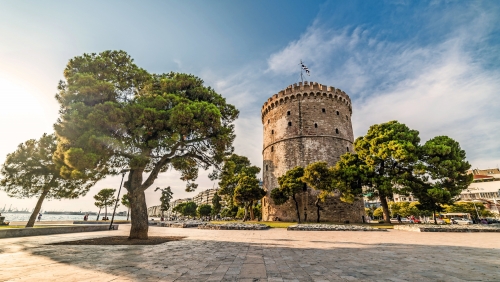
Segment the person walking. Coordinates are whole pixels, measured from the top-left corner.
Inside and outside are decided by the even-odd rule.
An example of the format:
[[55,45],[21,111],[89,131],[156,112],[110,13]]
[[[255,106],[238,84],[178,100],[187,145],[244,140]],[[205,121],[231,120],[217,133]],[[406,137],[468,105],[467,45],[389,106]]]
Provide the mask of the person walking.
[[40,222],[42,217],[42,215],[43,214],[39,213],[38,218],[38,222]]
[[398,223],[402,224],[400,223],[402,223],[401,219],[401,215],[399,214],[398,213],[397,218]]

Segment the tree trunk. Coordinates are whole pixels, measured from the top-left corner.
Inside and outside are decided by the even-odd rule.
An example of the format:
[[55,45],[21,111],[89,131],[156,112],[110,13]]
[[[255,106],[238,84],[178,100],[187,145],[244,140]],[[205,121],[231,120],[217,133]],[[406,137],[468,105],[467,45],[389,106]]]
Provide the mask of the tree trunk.
[[96,221],[100,220],[99,219],[100,214],[102,207],[100,207],[99,210]]
[[388,206],[388,203],[386,197],[382,195],[379,196],[381,203],[381,205],[383,209],[383,214],[384,220],[386,223],[390,223],[390,214]]
[[253,209],[253,202],[251,202],[250,205],[250,220],[254,221],[255,219],[255,217]]
[[315,206],[317,207],[317,223],[321,222],[320,221],[320,207],[319,203],[320,199],[318,197],[315,202]]
[[44,189],[38,200],[34,210],[33,211],[30,217],[28,222],[25,227],[33,227],[36,220],[37,216],[41,209],[42,204],[45,198],[49,191],[49,189],[46,189],[45,191]]
[[105,215],[104,220],[107,220],[107,204],[105,201]]
[[295,204],[297,215],[299,225],[301,222],[299,208],[298,203],[296,199],[295,194],[293,194],[292,197],[295,203]]
[[127,213],[127,222],[129,219],[130,212],[130,208],[129,206]]
[[435,209],[433,212],[434,222],[437,226],[436,212]]
[[243,221],[244,223],[247,219],[248,213],[248,204],[244,204],[244,208],[245,212],[244,213]]
[[131,210],[131,227],[130,232],[129,239],[148,239],[148,219],[147,208],[144,191],[138,188],[132,191],[129,190]]

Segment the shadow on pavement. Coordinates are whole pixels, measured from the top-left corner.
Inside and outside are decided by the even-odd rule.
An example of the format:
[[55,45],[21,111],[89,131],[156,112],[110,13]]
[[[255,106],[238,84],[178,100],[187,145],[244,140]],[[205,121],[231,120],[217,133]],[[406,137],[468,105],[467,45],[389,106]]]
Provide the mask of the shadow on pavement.
[[[67,273],[57,276],[57,270],[65,269],[60,263],[105,274],[137,281],[203,281],[207,280],[222,281],[232,281],[256,278],[256,280],[269,278],[296,279],[300,281],[311,281],[321,279],[332,281],[348,279],[366,281],[396,279],[411,281],[500,281],[500,250],[468,247],[386,243],[382,244],[368,244],[351,242],[317,241],[279,239],[274,242],[263,240],[259,243],[236,242],[187,239],[153,246],[75,246],[39,245],[33,248],[26,245],[22,248],[25,252],[57,262],[52,270],[48,265],[45,271],[52,271],[54,279],[68,280]],[[28,279],[33,275],[27,268],[21,276]],[[325,245],[315,247],[316,243]]]

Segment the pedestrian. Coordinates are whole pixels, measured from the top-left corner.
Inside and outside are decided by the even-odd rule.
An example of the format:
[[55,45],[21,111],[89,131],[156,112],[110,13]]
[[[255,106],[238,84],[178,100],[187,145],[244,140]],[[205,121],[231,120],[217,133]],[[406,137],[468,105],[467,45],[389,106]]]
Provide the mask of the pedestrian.
[[40,222],[42,217],[42,215],[43,214],[39,213],[38,218],[38,222]]
[[88,219],[88,215],[87,213],[84,217],[84,221],[87,221]]
[[399,214],[398,213],[397,218],[398,223],[402,223],[401,219],[401,215]]

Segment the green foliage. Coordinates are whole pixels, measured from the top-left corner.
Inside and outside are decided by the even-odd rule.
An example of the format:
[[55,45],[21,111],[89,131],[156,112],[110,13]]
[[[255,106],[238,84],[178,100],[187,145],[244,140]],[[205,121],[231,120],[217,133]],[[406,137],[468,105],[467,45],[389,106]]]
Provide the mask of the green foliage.
[[422,211],[418,208],[419,206],[419,202],[391,202],[390,201],[389,206],[391,210],[391,216],[394,217],[398,214],[404,217],[410,216],[412,215],[417,216],[430,215],[430,212],[426,211]]
[[278,181],[279,187],[271,190],[271,197],[276,205],[281,205],[287,202],[291,197],[295,204],[298,222],[300,223],[300,214],[298,204],[296,198],[297,194],[301,193],[307,190],[306,183],[301,180],[304,175],[304,168],[297,166],[287,171],[283,176],[278,177]]
[[147,212],[144,191],[153,184],[159,173],[172,169],[180,171],[182,180],[187,182],[186,190],[191,191],[198,187],[193,181],[197,178],[199,168],[206,169],[213,165],[218,166],[233,150],[232,144],[235,139],[233,122],[239,114],[233,105],[228,104],[225,99],[211,88],[203,85],[203,80],[193,75],[178,73],[152,74],[134,64],[133,60],[125,51],[105,51],[99,54],[94,53],[76,57],[70,60],[64,72],[64,80],[59,83],[59,93],[55,96],[60,105],[60,117],[54,126],[58,137],[59,143],[55,158],[60,166],[60,173],[67,177],[85,175],[92,172],[100,176],[117,174],[124,168],[130,169],[128,180],[124,184],[130,195],[133,218],[130,238],[147,239]]
[[383,213],[383,208],[381,207],[379,207],[373,211],[373,216],[378,218],[382,217],[384,212]]
[[130,202],[128,194],[124,194],[122,197],[121,202],[121,204],[128,208],[130,208]]
[[253,212],[256,219],[261,219],[262,217],[262,205],[260,204],[258,204],[253,206]]
[[186,202],[182,203],[181,203],[177,205],[174,207],[173,208],[173,212],[180,213],[182,216],[182,211],[186,203]]
[[245,208],[238,207],[237,214],[236,212],[235,218],[238,219],[244,219],[246,214]]
[[[472,217],[477,218],[477,217],[478,212],[480,217],[492,217],[495,215],[488,210],[487,210],[483,203],[479,202],[467,202],[461,201],[455,203],[451,205],[444,205],[444,209],[446,213],[469,213]],[[477,211],[476,213],[476,209],[477,207]]]
[[421,208],[433,211],[442,211],[442,205],[447,204],[452,204],[454,200],[463,190],[467,188],[472,181],[472,176],[466,173],[471,165],[465,160],[466,156],[465,151],[461,149],[459,143],[452,139],[446,136],[439,136],[429,140],[422,146],[421,153],[421,162],[418,168],[423,184],[414,189],[413,194],[419,198]]
[[94,194],[94,198],[96,202],[94,203],[96,207],[103,208],[110,207],[114,205],[116,200],[114,196],[116,189],[106,188],[105,189],[101,189],[95,196]]
[[274,204],[279,205],[285,204],[289,200],[289,196],[282,190],[280,188],[276,188],[272,190],[271,191],[270,195],[274,202]]
[[209,216],[212,212],[212,206],[207,204],[203,204],[198,207],[197,212],[200,217]]
[[317,207],[317,222],[320,223],[320,208],[321,208],[319,203],[325,200],[326,196],[333,192],[334,189],[333,184],[333,173],[332,168],[329,168],[327,162],[316,162],[308,165],[304,170],[304,175],[301,180],[311,187],[319,192],[315,202],[315,206]]
[[362,185],[368,182],[368,181],[365,169],[362,162],[359,158],[357,154],[345,153],[347,154],[342,155],[340,159],[333,168],[330,169],[332,176],[332,188],[337,189],[341,194],[340,199],[345,202],[352,203],[356,199],[362,197]]
[[61,171],[59,165],[53,161],[54,154],[57,148],[57,141],[55,135],[44,134],[39,140],[32,139],[20,144],[16,150],[8,155],[0,171],[0,189],[6,192],[9,197],[25,198],[38,197],[37,205],[34,208],[26,227],[33,227],[36,216],[39,212],[45,198],[54,199],[73,199],[86,194],[100,177],[91,173],[79,175],[79,178],[66,178],[61,175]]
[[365,180],[369,191],[375,196],[379,197],[384,211],[384,218],[388,222],[390,218],[388,206],[386,198],[392,199],[393,193],[407,194],[411,185],[415,182],[413,175],[414,167],[419,159],[419,144],[420,140],[418,131],[409,129],[407,126],[396,121],[389,122],[370,126],[366,135],[356,139],[354,145],[360,162],[359,169]]
[[304,170],[304,174],[301,180],[314,189],[321,192],[325,195],[330,192],[332,192],[334,188],[332,185],[333,180],[332,177],[332,172],[327,163],[325,162],[316,162],[308,165]]
[[234,202],[239,205],[243,205],[245,209],[245,214],[244,221],[248,218],[249,213],[249,209],[252,205],[253,202],[258,200],[262,198],[266,193],[259,185],[259,180],[253,175],[250,176],[246,175],[242,175],[239,180],[238,184],[234,191]]
[[218,194],[226,196],[227,201],[229,206],[233,206],[234,192],[240,180],[243,175],[257,175],[260,171],[260,167],[252,166],[248,158],[244,156],[240,156],[236,154],[233,154],[228,157],[224,159],[224,164],[220,172],[215,172],[210,175],[210,179],[214,180],[219,179],[219,189]]
[[216,215],[220,213],[221,211],[222,206],[220,202],[221,201],[221,197],[219,196],[217,192],[216,192],[213,197],[212,202],[212,215]]
[[98,179],[90,176],[83,179],[63,178],[60,172],[60,168],[57,164],[53,162],[53,156],[57,148],[57,141],[55,135],[42,134],[44,135],[38,140],[31,139],[19,145],[16,151],[7,155],[5,162],[2,166],[1,171],[0,189],[4,190],[10,197],[25,198],[30,198],[36,196],[40,196],[45,190],[46,194],[45,198],[58,199],[66,198],[73,199],[86,194]]
[[170,201],[171,201],[173,196],[173,192],[171,190],[170,186],[169,186],[165,188],[156,187],[155,192],[159,190],[161,191],[161,195],[160,200],[161,204],[160,208],[162,212],[163,212],[167,211],[170,207]]
[[221,212],[221,217],[224,218],[235,218],[239,209],[237,206],[232,206],[234,207],[228,207],[224,208]]
[[365,214],[368,216],[372,217],[373,215],[373,210],[369,208],[366,208],[365,206]]
[[190,216],[195,217],[197,213],[197,207],[196,203],[189,201],[191,202],[185,202],[180,204],[173,208],[173,212],[177,212],[184,216]]

